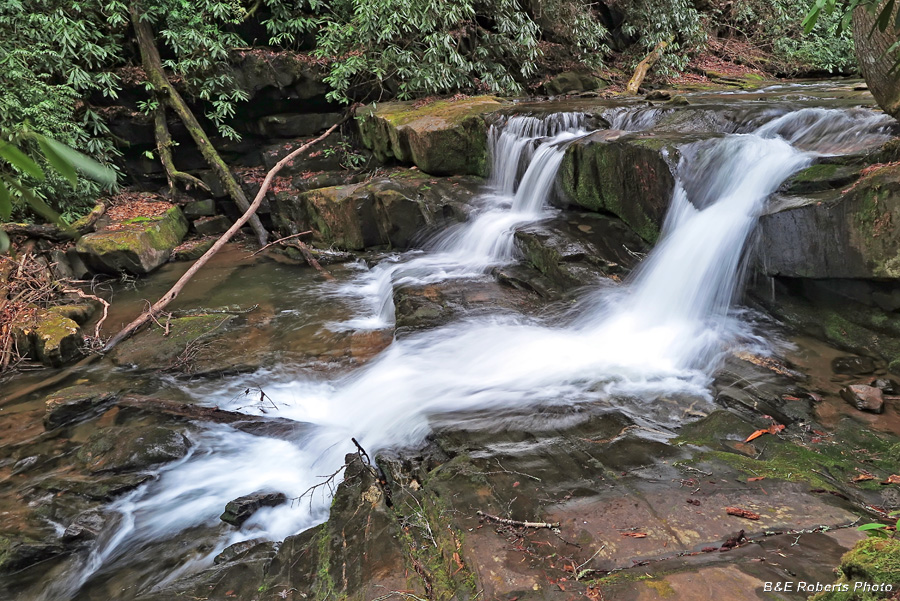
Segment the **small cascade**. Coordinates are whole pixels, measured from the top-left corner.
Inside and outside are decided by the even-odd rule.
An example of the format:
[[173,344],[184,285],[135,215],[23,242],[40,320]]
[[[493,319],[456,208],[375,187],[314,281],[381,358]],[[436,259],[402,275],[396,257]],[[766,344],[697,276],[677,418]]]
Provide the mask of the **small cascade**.
[[[458,322],[398,339],[366,367],[331,381],[300,380],[267,384],[266,393],[278,407],[278,415],[305,425],[293,441],[247,435],[227,425],[211,425],[197,438],[191,456],[163,468],[156,479],[108,507],[119,515],[118,524],[102,535],[91,553],[55,576],[41,599],[67,601],[94,582],[99,591],[110,574],[127,573],[135,591],[147,591],[207,566],[227,545],[251,539],[279,540],[326,520],[330,501],[325,488],[297,502],[259,510],[238,529],[222,527],[217,518],[228,501],[265,488],[297,498],[341,467],[355,437],[373,457],[380,450],[421,445],[437,417],[512,407],[525,413],[536,406],[608,405],[655,429],[678,423],[666,404],[654,402],[662,396],[689,395],[699,403],[711,400],[708,387],[721,356],[736,345],[747,329],[733,314],[732,303],[740,286],[745,244],[769,195],[789,176],[809,163],[816,154],[875,144],[883,138],[882,123],[867,113],[836,111],[786,113],[750,134],[731,135],[683,146],[677,172],[678,186],[658,245],[624,286],[594,290],[574,309],[578,318],[566,323],[544,323],[509,315]],[[475,218],[436,239],[427,252],[376,268],[355,284],[358,294],[389,296],[393,285],[405,281],[424,282],[451,277],[472,277],[511,259],[514,228],[540,218],[566,143],[584,134],[581,117],[570,115],[547,118],[514,117],[491,134],[495,165],[491,190]],[[240,393],[256,376],[221,383],[201,382],[188,389],[199,401],[248,414],[262,409],[241,405]],[[219,529],[222,535],[213,549],[190,548],[191,531]],[[168,572],[160,575],[160,544],[169,539],[184,540],[187,548],[165,558]],[[529,165],[521,179],[509,175],[525,161]]]
[[[478,200],[479,210],[469,221],[441,232],[426,245],[425,253],[412,253],[395,261],[384,262],[365,272],[356,280],[339,288],[338,295],[361,299],[366,314],[340,324],[334,324],[335,329],[376,329],[388,326],[394,322],[393,290],[396,285],[421,285],[449,279],[480,277],[493,267],[507,263],[513,258],[514,234],[516,228],[546,217],[546,204],[568,142],[586,134],[586,116],[580,113],[556,113],[544,117],[514,116],[490,128],[489,137],[492,160],[492,171],[487,193]],[[520,167],[527,164],[524,174],[519,179]]]

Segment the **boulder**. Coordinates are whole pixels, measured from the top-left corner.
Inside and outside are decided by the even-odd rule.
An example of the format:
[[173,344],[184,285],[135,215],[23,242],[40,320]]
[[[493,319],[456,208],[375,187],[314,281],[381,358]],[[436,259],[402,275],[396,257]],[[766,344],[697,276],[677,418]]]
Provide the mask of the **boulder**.
[[342,116],[340,113],[283,113],[279,114],[268,115],[257,120],[255,125],[257,134],[269,138],[289,138],[313,135],[332,126],[340,120]]
[[321,245],[346,250],[360,250],[376,247],[403,249],[413,247],[425,230],[435,227],[447,220],[462,221],[466,214],[465,202],[475,195],[480,182],[471,178],[431,178],[421,173],[407,172],[362,183],[318,189],[305,192],[284,191],[277,194],[272,213],[273,221],[284,236],[310,228],[315,230],[314,240]]
[[292,51],[273,52],[258,48],[253,50],[234,52],[230,60],[233,70],[233,75],[239,88],[246,90],[252,95],[259,96],[268,89],[280,90],[279,98],[289,97],[295,105],[297,100],[323,100],[329,89],[324,80],[327,71],[323,66],[305,55]]
[[808,196],[781,197],[774,202],[760,221],[760,268],[766,275],[802,278],[900,279],[900,165],[886,165],[877,167],[864,176],[846,194],[836,190]]
[[77,452],[77,458],[91,473],[108,472],[114,473],[140,471],[160,463],[170,462],[184,457],[192,445],[182,432],[163,427],[133,426],[135,427],[111,426],[100,430],[91,436],[88,440]]
[[427,173],[434,175],[488,175],[490,163],[486,118],[508,105],[494,97],[480,96],[458,100],[443,100],[420,106],[410,102],[389,102],[370,106],[360,111],[358,124],[364,147],[371,149],[379,161],[393,160],[414,164]]
[[280,492],[259,492],[243,496],[233,500],[226,505],[225,510],[220,517],[221,520],[231,525],[239,527],[247,520],[258,510],[264,507],[275,507],[283,504],[287,502],[287,498],[285,494]]
[[208,314],[202,315],[178,317],[168,321],[168,332],[156,324],[118,345],[112,353],[112,361],[118,365],[136,366],[141,369],[163,369],[172,368],[190,345],[205,341],[216,332],[220,333],[236,316],[232,314]]
[[28,320],[12,324],[14,338],[17,349],[23,356],[27,356],[48,366],[58,367],[80,357],[83,340],[81,328],[77,322],[53,310],[35,308],[33,313],[28,314]]
[[207,216],[212,216],[216,214],[215,200],[213,198],[190,202],[184,205],[182,210],[185,217],[189,220]]
[[544,92],[548,95],[554,96],[568,94],[575,94],[587,91],[596,90],[606,86],[606,83],[601,79],[588,73],[570,72],[564,72],[554,77],[549,81],[543,84]]
[[204,236],[210,236],[223,234],[231,227],[232,223],[226,216],[222,215],[217,216],[203,217],[194,221],[192,225],[197,234]]
[[652,137],[642,134],[628,134],[614,129],[593,133],[572,143],[567,149],[557,176],[562,201],[574,204],[590,210],[612,213],[620,218],[636,233],[649,243],[655,241],[675,187],[672,165],[677,164],[678,156],[677,145],[689,140],[682,134],[659,134]]
[[884,402],[883,393],[881,389],[866,385],[851,385],[841,389],[840,394],[843,399],[860,411],[864,411],[879,414],[884,411]]
[[139,275],[150,273],[166,262],[170,257],[174,248],[180,244],[188,230],[188,224],[181,210],[174,206],[161,215],[149,218],[142,217],[133,219],[117,225],[117,229],[107,229],[83,236],[76,245],[77,251],[89,268],[97,272],[116,274],[123,272]]

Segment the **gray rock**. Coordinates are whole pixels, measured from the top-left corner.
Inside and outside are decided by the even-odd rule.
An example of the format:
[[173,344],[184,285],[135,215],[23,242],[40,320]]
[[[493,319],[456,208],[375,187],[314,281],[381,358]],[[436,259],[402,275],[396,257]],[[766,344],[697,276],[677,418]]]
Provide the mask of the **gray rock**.
[[337,123],[341,118],[341,113],[285,113],[265,116],[257,121],[258,134],[270,138],[287,138],[307,136],[317,133]]
[[48,430],[88,419],[112,404],[118,396],[118,391],[111,391],[98,386],[89,386],[78,385],[62,389],[45,398],[45,408],[44,425]]
[[221,234],[228,230],[232,223],[224,214],[219,216],[207,217],[196,220],[192,224],[195,231],[199,234],[204,236]]
[[546,94],[553,96],[568,94],[576,94],[582,92],[595,90],[606,87],[606,83],[602,80],[588,73],[581,73],[570,71],[559,74],[543,85],[544,90]]
[[116,473],[143,470],[160,463],[173,461],[185,457],[192,444],[181,432],[162,427],[134,427],[114,426],[101,429],[90,437],[77,453],[77,459],[93,473],[104,472]]
[[884,395],[895,395],[900,394],[900,384],[895,380],[888,378],[878,378],[869,383],[870,386],[880,389]]
[[844,400],[859,410],[878,414],[882,413],[884,409],[884,402],[882,390],[871,386],[863,385],[851,385],[841,389],[840,394]]
[[671,100],[672,96],[669,92],[661,90],[652,91],[645,96],[645,100],[652,101]]
[[257,511],[264,507],[274,507],[288,502],[285,493],[265,492],[258,492],[250,495],[243,496],[232,501],[227,504],[223,513],[220,517],[221,520],[232,525],[239,527]]

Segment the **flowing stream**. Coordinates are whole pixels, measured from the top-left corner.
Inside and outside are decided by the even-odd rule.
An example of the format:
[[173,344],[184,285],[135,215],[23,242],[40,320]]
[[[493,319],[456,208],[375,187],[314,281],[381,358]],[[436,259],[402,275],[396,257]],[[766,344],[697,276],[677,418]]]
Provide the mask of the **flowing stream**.
[[[396,340],[373,362],[344,378],[271,383],[265,391],[279,408],[278,415],[308,425],[294,441],[249,435],[223,425],[205,428],[188,457],[163,469],[159,478],[111,504],[120,517],[89,554],[57,576],[41,597],[48,601],[73,599],[87,582],[127,569],[139,574],[137,588],[157,587],[205,566],[228,545],[248,539],[279,540],[326,520],[330,501],[326,486],[297,502],[258,511],[239,529],[216,524],[226,502],[265,489],[297,497],[341,467],[354,437],[373,455],[380,450],[420,445],[431,430],[430,421],[442,414],[479,410],[590,403],[619,406],[639,422],[676,425],[654,398],[682,394],[711,401],[708,386],[722,355],[753,339],[731,307],[741,282],[747,240],[766,201],[788,176],[809,164],[817,153],[832,153],[881,140],[883,119],[842,110],[805,109],[776,116],[752,132],[727,135],[681,146],[677,185],[659,244],[623,286],[588,291],[567,320],[552,322],[507,315],[465,320]],[[544,118],[515,116],[492,128],[493,176],[473,219],[436,237],[426,250],[381,263],[333,293],[356,300],[362,315],[335,328],[381,328],[393,322],[392,289],[398,285],[483,276],[488,269],[514,260],[514,229],[553,215],[546,203],[567,144],[587,133],[585,115],[561,112]],[[167,577],[161,578],[156,543],[173,538],[189,540],[192,528],[220,528],[223,534],[214,549],[191,549],[181,558],[173,558]],[[238,378],[226,385],[198,384],[188,392],[222,408],[254,412],[232,400],[247,382]],[[640,122],[622,112],[612,125]]]

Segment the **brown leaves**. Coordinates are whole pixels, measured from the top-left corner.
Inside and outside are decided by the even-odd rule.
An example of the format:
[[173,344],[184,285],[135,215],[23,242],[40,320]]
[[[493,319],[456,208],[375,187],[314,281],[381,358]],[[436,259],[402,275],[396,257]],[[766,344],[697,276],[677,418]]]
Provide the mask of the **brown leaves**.
[[751,434],[744,442],[749,442],[765,434],[770,434],[774,435],[780,432],[785,429],[785,426],[781,424],[773,424],[769,428],[765,429],[758,430]]
[[900,484],[900,475],[890,475],[887,480],[886,480],[880,483],[883,485],[898,484]]
[[759,514],[742,508],[736,507],[726,507],[725,509],[727,514],[751,520],[757,520],[761,518]]
[[765,477],[761,476],[757,477],[753,477],[747,478],[746,482],[755,482],[760,481],[765,479]]
[[864,470],[859,470],[862,472],[851,480],[853,482],[859,482],[873,480],[875,479],[875,476],[869,472]]
[[626,537],[637,538],[645,538],[648,536],[646,533],[638,532],[622,532],[621,535]]

